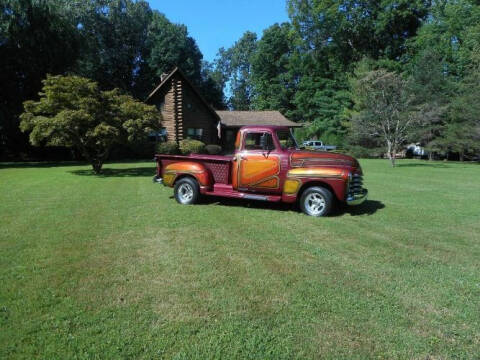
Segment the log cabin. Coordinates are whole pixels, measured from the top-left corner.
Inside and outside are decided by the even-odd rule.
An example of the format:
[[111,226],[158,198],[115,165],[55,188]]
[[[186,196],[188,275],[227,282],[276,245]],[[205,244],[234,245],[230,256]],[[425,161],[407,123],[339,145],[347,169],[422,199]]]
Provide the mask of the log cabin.
[[218,144],[225,148],[234,143],[237,132],[244,125],[279,125],[291,127],[301,127],[302,125],[289,120],[278,111],[217,111],[208,103],[195,86],[177,66],[170,73],[162,75],[160,84],[154,89],[146,99],[146,103],[154,105],[159,109],[162,115],[162,136],[164,140],[178,142],[187,138],[197,139],[207,144]]

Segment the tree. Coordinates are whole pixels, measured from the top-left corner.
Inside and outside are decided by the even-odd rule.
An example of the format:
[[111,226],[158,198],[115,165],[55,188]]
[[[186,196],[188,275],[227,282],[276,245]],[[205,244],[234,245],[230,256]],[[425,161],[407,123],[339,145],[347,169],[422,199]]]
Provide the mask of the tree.
[[162,73],[170,72],[176,66],[180,67],[181,69],[192,82],[200,84],[201,80],[201,68],[203,56],[198,47],[195,40],[189,36],[185,25],[175,24],[171,23],[162,13],[154,12],[152,20],[148,28],[148,33],[147,46],[150,50],[147,60],[149,66],[154,70],[156,75],[160,77]]
[[288,23],[275,24],[264,30],[262,38],[258,41],[256,50],[251,57],[251,82],[254,88],[253,108],[260,110],[278,110],[288,117],[294,108],[293,99],[296,91],[295,70],[292,66],[293,62],[291,58],[295,55],[295,49],[296,35],[292,26]]
[[235,110],[250,110],[252,101],[254,95],[251,80],[251,58],[256,51],[257,41],[257,34],[247,31],[232,47],[226,50],[223,48],[220,49],[215,62],[218,70],[222,72],[222,83],[229,86],[229,90],[230,96],[228,100],[229,106]]
[[58,74],[71,70],[74,66],[80,49],[80,41],[77,30],[60,2],[41,0],[36,1],[26,0],[0,0],[0,129],[0,157],[4,151],[14,154],[26,151],[28,144],[26,137],[19,131],[18,115],[22,110],[22,102],[33,97],[40,89],[42,85],[41,80],[45,78],[47,73]]
[[149,53],[147,42],[147,29],[152,20],[153,12],[146,1],[120,0],[92,0],[76,2],[70,11],[82,41],[82,49],[75,68],[75,74],[94,80],[104,89],[119,88],[142,98],[143,82],[151,75],[145,58]]
[[455,86],[449,75],[444,71],[445,67],[445,62],[434,48],[426,48],[417,56],[412,66],[410,78],[410,90],[414,97],[413,102],[421,116],[421,120],[413,130],[411,136],[412,140],[421,143],[427,150],[431,161],[435,154],[443,150],[439,140],[441,137],[444,129],[446,117],[450,104],[455,95]]
[[123,143],[131,143],[147,136],[149,132],[159,128],[161,116],[154,106],[150,106],[134,100],[131,96],[121,94],[119,90],[101,91],[97,83],[79,76],[48,76],[43,82],[43,86],[39,101],[25,101],[24,106],[24,112],[21,116],[21,131],[30,131],[30,142],[34,145],[46,144],[47,145],[72,147],[78,150],[91,164],[95,173],[99,173],[113,145]]
[[471,53],[470,64],[468,68],[468,75],[464,77],[458,86],[458,95],[453,99],[448,111],[447,118],[439,144],[447,151],[458,153],[460,161],[464,161],[464,155],[469,153],[471,154],[480,152],[480,103],[479,99],[480,89],[480,33],[477,33],[478,38]]
[[356,106],[359,112],[353,116],[352,123],[353,131],[364,136],[382,139],[386,149],[387,155],[391,162],[392,166],[395,166],[396,155],[399,150],[401,145],[407,140],[410,130],[416,119],[416,114],[411,110],[412,102],[412,98],[409,91],[407,82],[398,74],[381,69],[368,72],[354,82],[353,90],[356,96]]
[[328,57],[337,59],[345,69],[349,67],[355,62],[366,56],[375,59],[384,58],[398,60],[406,52],[405,41],[415,35],[423,20],[427,17],[431,0],[368,0],[364,1],[350,0],[335,1],[331,0],[288,0],[288,6],[290,18],[304,40],[306,48]]

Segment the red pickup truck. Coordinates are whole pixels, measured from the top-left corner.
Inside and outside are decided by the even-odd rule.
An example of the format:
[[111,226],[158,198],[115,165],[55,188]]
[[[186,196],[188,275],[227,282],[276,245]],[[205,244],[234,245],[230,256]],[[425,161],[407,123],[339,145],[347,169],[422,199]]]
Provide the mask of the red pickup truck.
[[291,203],[298,202],[301,209],[305,214],[313,216],[327,216],[336,200],[351,205],[359,205],[367,199],[368,191],[363,188],[362,170],[357,160],[349,156],[327,152],[305,151],[299,148],[289,128],[277,126],[244,126],[237,134],[234,154],[229,156],[194,154],[186,156],[159,154],[155,156],[157,167],[156,177],[166,186],[173,187],[176,200],[181,204],[195,204],[202,194],[225,197]]

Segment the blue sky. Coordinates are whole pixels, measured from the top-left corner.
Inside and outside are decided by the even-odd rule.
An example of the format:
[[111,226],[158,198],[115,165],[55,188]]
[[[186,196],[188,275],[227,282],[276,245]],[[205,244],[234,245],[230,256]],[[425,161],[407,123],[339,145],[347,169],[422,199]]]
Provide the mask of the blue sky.
[[220,47],[228,48],[248,30],[255,32],[260,38],[263,30],[274,23],[287,21],[288,17],[285,0],[158,0],[149,0],[150,6],[165,14],[169,20],[175,23],[181,23],[186,25],[190,34],[196,41],[206,60],[212,61]]

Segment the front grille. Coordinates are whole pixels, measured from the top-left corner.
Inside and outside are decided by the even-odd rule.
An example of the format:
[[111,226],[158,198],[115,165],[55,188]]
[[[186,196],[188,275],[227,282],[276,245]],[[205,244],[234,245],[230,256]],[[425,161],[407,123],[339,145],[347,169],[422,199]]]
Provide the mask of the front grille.
[[348,193],[348,197],[353,197],[357,194],[361,194],[363,191],[363,178],[362,176],[358,174],[353,174],[352,179],[349,184]]

